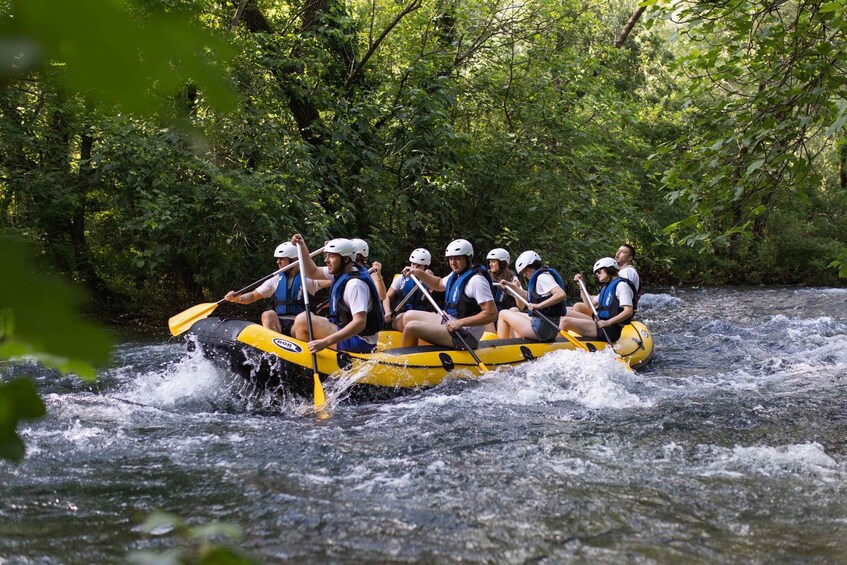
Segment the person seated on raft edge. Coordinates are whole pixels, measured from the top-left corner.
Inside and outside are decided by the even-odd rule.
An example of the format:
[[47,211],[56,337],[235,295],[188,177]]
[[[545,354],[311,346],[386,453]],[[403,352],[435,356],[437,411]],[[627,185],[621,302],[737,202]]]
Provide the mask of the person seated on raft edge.
[[[489,251],[486,259],[490,276],[494,284],[494,299],[498,312],[502,310],[523,310],[523,304],[517,302],[515,298],[503,288],[497,285],[503,281],[516,282],[520,287],[520,280],[512,271],[509,267],[510,259],[510,255],[508,251],[502,248],[496,248]],[[486,326],[484,331],[491,332],[496,332],[496,322]]]
[[[616,252],[614,259],[618,266],[618,276],[625,279],[629,280],[634,293],[633,304],[633,309],[637,310],[639,300],[643,292],[640,277],[636,270],[632,265],[636,253],[634,247],[627,243],[623,243]],[[574,304],[573,309],[587,316],[592,316],[593,314],[589,307],[583,303],[579,302]],[[595,303],[598,296],[592,295],[592,299]]]
[[[311,353],[316,353],[328,347],[338,350],[359,353],[371,353],[376,349],[379,331],[382,325],[384,316],[376,287],[364,269],[354,264],[355,248],[351,240],[340,238],[331,240],[324,245],[325,267],[318,267],[310,257],[305,242],[300,234],[295,234],[291,240],[294,245],[300,245],[303,252],[302,270],[307,278],[332,281],[328,317],[312,315],[313,340],[308,342],[308,348]],[[293,328],[293,337],[304,342],[309,339],[307,312],[297,314]]]
[[[573,309],[569,310],[565,316],[561,318],[559,326],[562,331],[572,330],[584,337],[606,339],[601,329],[605,328],[609,340],[613,342],[619,339],[624,326],[632,317],[634,313],[633,304],[633,291],[628,280],[619,277],[617,264],[610,256],[598,260],[594,265],[594,274],[602,285],[598,297],[594,302],[598,312],[598,317],[596,321],[590,316],[577,312]],[[581,291],[581,295],[585,308],[591,309],[589,301],[593,298]],[[582,274],[576,274],[574,280],[578,284],[582,279]]]
[[[558,334],[557,328],[560,317],[566,315],[564,282],[558,272],[546,266],[538,254],[532,250],[521,253],[516,262],[516,269],[528,282],[527,291],[523,290],[518,283],[503,281],[501,285],[509,286],[530,302],[527,313],[509,310],[500,310],[498,322],[498,337],[502,339],[514,337],[519,337],[546,342],[554,342]],[[545,321],[538,314],[545,316],[552,321],[555,326]]]
[[[402,274],[396,274],[383,301],[383,307],[385,314],[385,323],[390,324],[395,330],[403,332],[405,312],[413,310],[420,311],[432,311],[432,306],[426,298],[417,287],[411,278]],[[427,268],[431,263],[431,253],[425,248],[416,248],[410,255],[408,260],[410,268],[418,268],[424,270],[429,274],[434,274]],[[397,303],[414,290],[413,294],[396,315],[392,317],[393,307],[392,303]]]
[[[296,315],[305,310],[303,299],[301,278],[299,274],[299,264],[288,271],[272,277],[254,290],[236,296],[234,291],[230,291],[224,298],[228,301],[240,304],[250,304],[262,299],[273,298],[273,308],[262,313],[261,322],[264,327],[281,334],[290,335],[294,321]],[[297,251],[295,246],[289,242],[285,242],[276,247],[274,254],[278,270],[286,267],[292,262],[297,260]],[[329,287],[329,282],[307,279],[306,287],[310,297],[314,296],[320,288]]]
[[427,273],[422,269],[406,267],[402,272],[407,276],[413,274],[425,285],[437,292],[445,292],[445,312],[449,319],[445,322],[438,313],[415,311],[409,311],[404,314],[404,324],[402,347],[417,346],[419,338],[429,343],[453,348],[459,350],[466,349],[459,336],[463,337],[470,348],[475,349],[484,331],[484,326],[496,319],[497,314],[490,277],[484,267],[473,264],[473,246],[465,239],[456,239],[448,245],[445,254],[452,272],[443,278]]
[[369,254],[369,245],[365,240],[358,238],[349,239],[354,245],[356,256],[354,261],[355,265],[364,268],[371,278],[378,292],[381,301],[385,299],[386,293],[386,288],[382,277],[381,270],[382,266],[380,262],[376,261],[369,266],[367,261]]

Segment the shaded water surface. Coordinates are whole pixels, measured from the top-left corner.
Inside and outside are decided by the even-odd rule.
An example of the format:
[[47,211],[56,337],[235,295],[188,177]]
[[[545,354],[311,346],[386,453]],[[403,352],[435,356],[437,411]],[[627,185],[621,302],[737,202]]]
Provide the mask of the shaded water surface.
[[253,396],[240,381],[185,350],[181,343],[120,345],[113,364],[94,385],[50,374],[34,366],[0,367],[1,375],[35,374],[48,406],[48,418],[22,428],[29,454],[20,466],[0,462],[0,563],[67,563],[124,562],[129,551],[172,547],[173,535],[148,536],[137,529],[137,518],[157,509],[178,514],[191,523],[222,521],[238,524],[246,536],[238,546],[262,562],[448,561],[525,562],[813,561],[844,562],[847,550],[847,289],[679,289],[644,296],[640,316],[656,334],[657,356],[650,368],[633,376],[607,355],[562,351],[517,369],[497,371],[479,381],[453,380],[436,388],[387,402],[354,405],[334,397],[331,419],[320,421],[309,415],[309,402]]

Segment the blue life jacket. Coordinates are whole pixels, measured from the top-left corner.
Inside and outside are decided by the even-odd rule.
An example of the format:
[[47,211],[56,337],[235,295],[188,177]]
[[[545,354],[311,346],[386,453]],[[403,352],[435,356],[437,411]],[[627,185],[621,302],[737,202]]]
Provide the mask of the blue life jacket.
[[432,308],[429,302],[417,287],[414,281],[409,276],[406,280],[395,299],[397,303],[407,296],[409,292],[416,291],[406,302],[400,310],[402,312],[413,310],[426,311],[431,311]]
[[[551,294],[543,295],[538,294],[536,290],[537,278],[544,273],[548,273],[552,275],[558,286],[565,290],[565,286],[562,278],[556,270],[548,267],[543,267],[534,272],[528,283],[528,294],[529,302],[533,304],[538,304],[549,298]],[[531,317],[537,312],[549,318],[558,318],[566,314],[566,304],[564,300],[561,302],[540,310],[532,311],[528,311]]]
[[302,293],[302,279],[299,273],[295,276],[290,288],[288,284],[289,280],[287,274],[281,272],[273,299],[274,303],[274,309],[278,315],[295,315],[305,311]]
[[487,280],[493,296],[494,292],[492,281],[487,269],[479,265],[473,265],[460,274],[451,273],[445,285],[445,306],[444,311],[451,316],[460,319],[478,314],[482,309],[475,299],[469,297],[463,292],[470,278],[480,273]]
[[[633,291],[633,297],[635,293],[634,284],[626,278],[616,277],[601,288],[598,297],[599,306],[598,311],[598,318],[602,320],[608,320],[618,315],[622,310],[616,295],[616,289],[619,284],[623,283],[628,284]],[[632,318],[627,319],[621,325],[628,323]]]
[[339,327],[345,327],[353,318],[350,308],[343,299],[344,291],[348,282],[354,278],[364,281],[368,287],[372,304],[367,314],[365,328],[357,335],[370,336],[377,334],[382,327],[384,320],[382,304],[377,290],[370,276],[365,269],[355,266],[352,271],[333,277],[333,284],[330,291],[330,297],[328,319]]
[[[494,299],[497,310],[500,311],[505,309],[507,310],[518,305],[517,304],[516,299],[501,286],[497,285],[493,286],[494,290]],[[515,279],[507,279],[510,281]]]

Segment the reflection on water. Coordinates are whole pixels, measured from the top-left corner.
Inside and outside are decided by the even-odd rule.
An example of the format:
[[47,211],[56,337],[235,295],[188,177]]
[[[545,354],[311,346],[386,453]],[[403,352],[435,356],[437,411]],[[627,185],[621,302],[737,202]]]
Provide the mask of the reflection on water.
[[515,369],[495,371],[476,381],[452,379],[431,390],[381,403],[349,404],[343,389],[328,390],[333,416],[324,422],[309,416],[310,401],[255,395],[248,385],[175,342],[158,345],[127,343],[116,350],[116,364],[93,385],[28,366],[2,369],[6,374],[35,373],[48,405],[49,418],[23,429],[29,455],[21,466],[0,463],[0,562],[121,562],[129,550],[172,545],[171,536],[147,536],[137,531],[135,517],[159,508],[195,522],[230,521],[245,530],[242,547],[262,561],[557,561],[570,560],[610,562],[807,560],[837,562],[847,557],[847,411],[844,406],[847,370],[847,291],[836,289],[678,289],[643,296],[639,314],[655,333],[657,356],[648,370],[631,375],[610,355],[562,351]]

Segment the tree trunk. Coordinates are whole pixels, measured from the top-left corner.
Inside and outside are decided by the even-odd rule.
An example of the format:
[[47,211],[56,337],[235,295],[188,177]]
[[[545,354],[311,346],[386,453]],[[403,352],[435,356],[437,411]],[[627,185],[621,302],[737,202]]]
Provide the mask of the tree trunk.
[[646,9],[646,7],[638,7],[633,13],[621,32],[616,39],[614,45],[617,48],[622,47],[636,24]]

